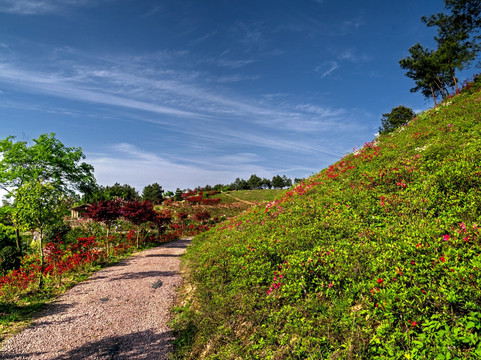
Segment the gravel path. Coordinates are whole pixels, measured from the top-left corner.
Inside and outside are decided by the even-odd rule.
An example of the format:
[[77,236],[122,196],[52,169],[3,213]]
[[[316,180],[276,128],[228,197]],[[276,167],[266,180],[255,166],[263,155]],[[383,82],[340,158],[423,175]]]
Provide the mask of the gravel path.
[[184,239],[141,252],[111,267],[106,268],[96,273],[88,280],[74,287],[36,316],[31,326],[5,342],[0,350],[0,359],[53,359],[57,360],[78,359],[94,359],[98,360],[115,359],[168,359],[168,353],[172,351],[172,333],[167,325],[171,308],[174,304],[176,294],[175,290],[182,282],[180,271],[180,258],[190,243],[189,239]]

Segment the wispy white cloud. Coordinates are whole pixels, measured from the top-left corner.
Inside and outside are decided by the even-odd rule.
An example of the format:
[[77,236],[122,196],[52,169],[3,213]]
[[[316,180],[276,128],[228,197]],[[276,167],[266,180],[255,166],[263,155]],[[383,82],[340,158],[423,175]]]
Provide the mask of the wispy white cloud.
[[356,54],[354,50],[350,49],[344,51],[340,54],[338,58],[341,60],[344,60],[349,61],[354,63],[365,62],[370,60],[369,56],[365,54]]
[[89,4],[96,3],[91,0],[0,0],[0,12],[10,13],[24,15],[40,15],[59,12],[67,8],[74,7],[85,6]]
[[[130,184],[140,191],[147,185],[156,182],[161,184],[165,190],[174,190],[178,188],[192,188],[199,185],[203,186],[207,184],[213,185],[218,183],[227,184],[233,182],[236,177],[249,177],[253,172],[261,176],[269,176],[273,171],[254,163],[258,160],[257,154],[241,153],[211,158],[204,162],[200,161],[184,164],[174,159],[169,159],[144,150],[131,144],[121,143],[105,149],[105,153],[87,153],[87,161],[94,166],[96,178],[101,185],[111,185],[117,182]],[[137,176],[142,173],[142,177]]]
[[[16,68],[8,64],[0,64],[0,80],[10,83],[11,86],[18,87],[22,87],[38,93],[48,94],[65,98],[76,100],[122,107],[176,116],[199,117],[200,115],[195,113],[155,104],[115,95],[94,91],[78,86],[73,86],[70,78],[66,78],[55,74],[45,74],[37,73]],[[106,74],[96,72],[97,76],[103,76]]]
[[220,66],[227,67],[236,69],[244,67],[257,61],[252,59],[246,60],[233,60],[223,59],[219,59],[216,63]]
[[234,75],[225,76],[221,76],[213,79],[212,81],[220,83],[230,83],[234,82],[251,81],[257,80],[261,78],[261,76],[259,75],[248,76],[239,74],[232,74]]
[[338,62],[333,60],[326,64],[321,66],[317,66],[315,69],[316,72],[321,72],[321,78],[323,78],[329,75],[340,67],[339,63]]
[[[201,139],[208,144],[237,144],[244,147],[257,147],[286,152],[323,154],[329,158],[341,155],[334,151],[330,145],[318,145],[316,134],[327,131],[334,132],[349,124],[348,114],[345,110],[288,101],[285,94],[268,94],[254,98],[225,91],[224,84],[256,78],[238,74],[222,77],[215,77],[209,73],[193,72],[180,66],[175,66],[185,55],[184,51],[154,53],[150,58],[146,55],[111,57],[86,55],[68,49],[60,54],[61,60],[49,62],[40,60],[34,64],[0,58],[0,83],[8,84],[9,88],[27,92],[84,102],[111,106],[110,114],[128,110],[122,117],[128,116],[129,121],[140,121],[155,124],[193,139]],[[306,136],[301,143],[294,134]],[[10,106],[3,101],[0,106]],[[104,112],[99,112],[99,116],[105,116]],[[160,60],[162,67],[157,65]]]
[[162,10],[162,6],[161,5],[157,5],[155,6],[141,16],[142,18],[146,18],[152,16],[156,14]]
[[346,115],[346,111],[343,109],[339,109],[333,110],[328,108],[322,107],[316,105],[308,104],[301,104],[296,106],[296,109],[316,114],[321,115],[325,117],[337,117],[341,115]]

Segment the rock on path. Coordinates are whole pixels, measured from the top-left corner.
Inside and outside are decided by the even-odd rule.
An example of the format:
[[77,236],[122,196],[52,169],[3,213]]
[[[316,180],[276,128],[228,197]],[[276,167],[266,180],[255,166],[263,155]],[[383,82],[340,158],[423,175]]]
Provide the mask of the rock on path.
[[176,289],[182,282],[180,271],[180,258],[190,243],[190,239],[184,239],[141,252],[111,267],[106,268],[94,274],[90,279],[75,286],[37,315],[30,327],[3,343],[0,352],[0,359],[30,359],[41,360],[94,359],[98,360],[117,359],[167,359],[172,347],[173,335],[167,325],[171,309],[175,302]]

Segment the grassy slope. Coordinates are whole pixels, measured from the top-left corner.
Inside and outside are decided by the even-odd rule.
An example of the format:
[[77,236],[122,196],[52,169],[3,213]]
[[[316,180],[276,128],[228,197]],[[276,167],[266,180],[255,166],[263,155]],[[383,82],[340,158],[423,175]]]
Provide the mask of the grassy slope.
[[217,197],[221,198],[221,203],[234,203],[238,201],[237,199],[248,202],[255,203],[263,203],[269,201],[275,200],[282,192],[282,190],[274,189],[261,189],[259,190],[245,190],[229,191],[212,197],[214,198]]
[[267,206],[259,206],[195,238],[187,255],[196,292],[186,307],[178,311],[177,328],[181,330],[180,357],[196,358],[316,358],[397,358],[481,358],[481,239],[478,226],[481,222],[481,92],[458,95],[449,104],[426,112],[393,134],[384,135],[297,186]]

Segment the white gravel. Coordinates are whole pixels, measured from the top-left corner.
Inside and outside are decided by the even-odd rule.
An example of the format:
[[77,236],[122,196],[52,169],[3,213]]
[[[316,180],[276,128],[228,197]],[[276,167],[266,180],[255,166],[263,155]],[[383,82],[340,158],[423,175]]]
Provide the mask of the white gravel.
[[53,359],[57,360],[78,359],[95,359],[99,360],[114,359],[168,359],[168,355],[172,350],[173,335],[167,324],[170,318],[170,310],[175,303],[176,290],[183,280],[180,271],[181,256],[191,242],[188,238],[141,252],[114,266],[99,271],[88,280],[74,287],[36,316],[31,326],[3,343],[0,352],[0,359]]

